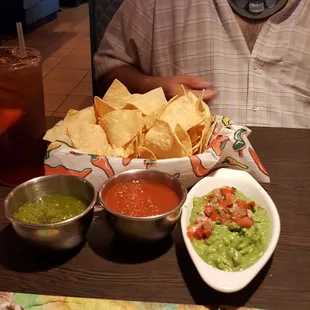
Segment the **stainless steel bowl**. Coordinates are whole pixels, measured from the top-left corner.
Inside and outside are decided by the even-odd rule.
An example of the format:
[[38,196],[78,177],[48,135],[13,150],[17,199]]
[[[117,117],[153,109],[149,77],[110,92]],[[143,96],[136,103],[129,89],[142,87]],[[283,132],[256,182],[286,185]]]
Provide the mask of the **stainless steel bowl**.
[[[96,191],[92,184],[86,180],[78,177],[67,175],[52,175],[34,178],[20,185],[11,191],[4,201],[4,207],[6,216],[11,222],[14,229],[18,235],[34,244],[38,246],[56,250],[65,250],[74,248],[83,241],[93,219],[94,205],[96,201]],[[70,195],[80,199],[88,206],[86,210],[77,216],[61,222],[53,224],[33,224],[25,223],[15,219],[13,215],[23,204],[33,201],[41,197],[56,194]]]
[[[148,241],[156,241],[164,238],[170,234],[174,228],[180,217],[182,209],[181,209],[186,199],[187,192],[179,180],[166,173],[158,171],[137,169],[138,170],[129,170],[114,176],[104,183],[99,192],[99,198],[102,205],[107,212],[107,218],[113,230],[119,235],[132,240],[141,242]],[[179,204],[172,211],[162,214],[150,217],[139,217],[127,216],[116,212],[103,202],[105,195],[112,186],[118,183],[135,180],[144,181],[149,181],[162,184],[172,189],[180,198]]]

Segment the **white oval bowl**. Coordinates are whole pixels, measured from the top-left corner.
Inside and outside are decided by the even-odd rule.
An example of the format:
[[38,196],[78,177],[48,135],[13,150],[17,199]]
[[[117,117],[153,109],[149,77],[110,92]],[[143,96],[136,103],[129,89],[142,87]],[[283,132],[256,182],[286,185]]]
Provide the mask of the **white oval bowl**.
[[[228,293],[239,291],[249,284],[260,271],[268,261],[273,253],[277,245],[280,233],[280,221],[278,212],[274,203],[268,194],[263,188],[251,175],[246,172],[224,168],[218,170],[211,176],[206,177],[199,181],[189,192],[185,203],[183,209],[181,220],[181,228],[185,244],[192,260],[204,282],[214,289],[221,292]],[[268,246],[264,253],[255,264],[244,270],[236,272],[222,271],[206,263],[197,253],[193,247],[191,242],[187,236],[187,231],[193,206],[193,198],[200,197],[205,195],[214,189],[223,186],[229,186],[234,187],[248,197],[255,201],[257,204],[266,209],[270,222],[270,238]]]

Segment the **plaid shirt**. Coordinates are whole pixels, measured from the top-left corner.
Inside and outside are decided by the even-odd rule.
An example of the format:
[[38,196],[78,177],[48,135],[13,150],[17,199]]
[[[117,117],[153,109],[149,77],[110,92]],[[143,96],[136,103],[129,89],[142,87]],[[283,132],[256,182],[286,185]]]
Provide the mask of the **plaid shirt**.
[[230,116],[236,123],[254,126],[266,126],[310,128],[310,0],[294,0],[292,4],[273,16],[264,24],[251,54],[248,48],[235,16],[227,0],[125,0],[109,25],[95,58],[97,76],[103,75],[116,66],[127,64],[134,66],[147,75],[159,76],[184,75],[200,76],[207,81],[213,82],[218,91],[218,97],[209,104],[211,111],[215,114]]

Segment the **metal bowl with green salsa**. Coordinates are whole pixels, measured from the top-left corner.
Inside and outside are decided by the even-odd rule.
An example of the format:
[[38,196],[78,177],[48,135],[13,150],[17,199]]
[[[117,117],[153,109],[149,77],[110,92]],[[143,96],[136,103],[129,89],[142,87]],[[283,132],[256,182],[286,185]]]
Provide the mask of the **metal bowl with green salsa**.
[[86,210],[87,205],[77,198],[73,196],[65,195],[49,195],[27,203],[21,206],[14,214],[14,218],[22,222],[34,224],[52,224],[61,222],[74,217]]
[[27,181],[14,188],[7,196],[4,201],[4,209],[6,217],[11,223],[13,228],[18,235],[28,243],[42,248],[54,250],[67,250],[75,248],[85,240],[87,233],[92,222],[97,195],[96,190],[92,184],[87,180],[73,175],[45,175]]
[[225,186],[213,190],[205,196],[194,198],[190,221],[187,231],[187,235],[191,241],[195,250],[202,259],[210,265],[221,270],[228,271],[241,271],[253,265],[262,255],[265,251],[268,245],[270,233],[270,222],[266,210],[244,195],[234,187]]

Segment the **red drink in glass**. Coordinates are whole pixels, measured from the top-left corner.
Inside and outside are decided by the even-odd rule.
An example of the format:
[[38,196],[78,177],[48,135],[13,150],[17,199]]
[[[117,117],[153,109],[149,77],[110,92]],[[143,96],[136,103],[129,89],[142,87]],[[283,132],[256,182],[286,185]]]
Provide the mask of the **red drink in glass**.
[[15,47],[0,47],[0,183],[7,185],[16,185],[36,176],[44,174],[44,155],[46,146],[42,138],[45,131],[45,120],[44,101],[42,71],[42,60],[40,52],[34,49],[26,49],[27,56],[23,59],[20,55],[19,48]]

